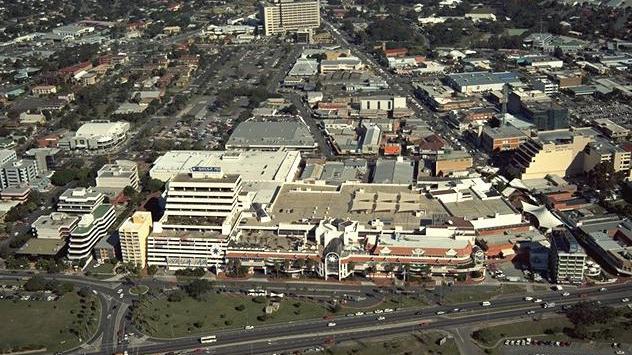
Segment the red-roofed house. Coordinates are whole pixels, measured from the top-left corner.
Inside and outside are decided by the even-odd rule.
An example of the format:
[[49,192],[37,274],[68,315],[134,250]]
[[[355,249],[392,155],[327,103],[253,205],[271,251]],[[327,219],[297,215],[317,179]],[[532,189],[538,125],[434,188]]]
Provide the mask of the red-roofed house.
[[389,49],[384,49],[383,51],[386,57],[405,57],[408,53],[408,49],[406,48],[393,48]]

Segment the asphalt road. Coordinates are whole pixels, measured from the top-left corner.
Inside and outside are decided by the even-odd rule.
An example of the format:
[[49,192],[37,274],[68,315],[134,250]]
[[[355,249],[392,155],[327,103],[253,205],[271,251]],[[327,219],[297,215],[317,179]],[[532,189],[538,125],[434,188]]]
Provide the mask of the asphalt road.
[[[399,334],[417,330],[461,326],[486,321],[531,317],[559,310],[561,305],[574,303],[584,300],[599,300],[607,304],[621,304],[622,297],[632,297],[632,283],[609,285],[607,291],[600,291],[600,287],[568,290],[569,296],[563,296],[561,291],[550,291],[538,293],[543,302],[555,302],[557,306],[551,309],[543,309],[540,303],[527,302],[520,295],[495,299],[490,307],[482,307],[479,302],[469,302],[457,305],[408,308],[385,313],[349,316],[341,315],[331,319],[316,319],[259,326],[254,329],[230,329],[213,332],[219,341],[211,346],[204,347],[204,351],[215,354],[270,353],[319,346],[333,338],[337,341],[370,338],[379,335]],[[118,351],[147,354],[201,348],[198,336],[175,339],[150,339],[144,343],[131,345],[124,343],[119,344],[119,334],[125,325],[124,313],[134,297],[129,294],[130,285],[92,280],[75,276],[42,274],[44,278],[70,282],[96,291],[101,300],[102,314],[98,331],[88,344],[69,353],[111,354]],[[370,294],[374,287],[366,286],[350,287],[348,291],[337,285],[285,284],[279,281],[265,284],[266,289],[296,290],[325,294],[335,291],[341,292],[356,290]],[[30,277],[26,272],[0,273],[0,279],[12,279]],[[216,283],[216,287],[252,287],[248,284]],[[536,314],[526,315],[527,310],[533,310]],[[328,322],[336,322],[335,326],[329,327]],[[167,283],[154,281],[155,285]],[[384,320],[378,320],[378,316],[384,316]],[[437,316],[437,311],[446,313]]]
[[[603,302],[620,303],[621,298],[632,296],[632,284],[610,285],[608,292],[601,292],[598,288],[569,290],[570,295],[565,297],[559,292],[547,292],[538,296],[545,302],[554,302],[558,304],[556,308],[543,309],[540,304],[524,301],[522,297],[511,297],[495,300],[491,306],[483,307],[477,302],[470,302],[458,305],[429,307],[406,309],[380,314],[386,318],[379,321],[376,314],[367,314],[350,317],[340,316],[332,320],[319,319],[284,323],[266,326],[259,326],[252,330],[234,329],[214,332],[218,341],[211,346],[206,347],[211,353],[224,354],[250,353],[252,348],[258,353],[268,353],[280,350],[296,350],[298,343],[309,346],[322,345],[326,338],[334,336],[339,340],[355,338],[369,338],[376,335],[395,334],[414,330],[460,326],[485,321],[521,317],[527,317],[526,311],[533,310],[535,314],[555,312],[561,305],[574,303],[584,300],[599,300]],[[131,352],[148,353],[159,353],[187,349],[200,348],[199,336],[169,340],[151,339],[152,344],[146,344],[130,346],[124,349]],[[427,320],[427,325],[419,326],[420,320]],[[336,322],[335,327],[328,327],[328,322]],[[446,315],[435,315],[442,310]],[[455,307],[466,311],[454,311]]]

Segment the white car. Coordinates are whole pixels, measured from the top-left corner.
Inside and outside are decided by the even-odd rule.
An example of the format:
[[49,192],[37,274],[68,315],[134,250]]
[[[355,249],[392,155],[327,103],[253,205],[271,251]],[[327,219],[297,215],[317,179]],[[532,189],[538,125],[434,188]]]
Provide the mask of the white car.
[[356,312],[355,314],[356,316],[360,316],[364,315],[364,312],[358,311],[360,312]]
[[381,316],[377,317],[378,322],[379,321],[381,321],[385,320],[385,317],[384,316]]
[[535,303],[539,303],[543,301],[542,299],[538,298],[532,301]]
[[570,293],[569,292],[565,292],[561,294],[563,295],[562,296],[566,297],[570,296]]
[[383,310],[385,311],[383,312],[388,313],[393,312],[393,309],[387,308]]
[[438,311],[437,310],[436,315],[443,315],[447,312],[443,311]]
[[620,302],[625,303],[627,303],[631,300],[628,298],[624,298],[620,300],[622,301]]
[[247,325],[243,328],[246,330],[250,330],[254,329],[254,326],[250,325]]
[[124,296],[124,294],[121,293],[119,297],[121,300]]
[[120,289],[116,291],[118,292],[116,293],[121,294],[123,291],[123,289]]
[[326,325],[329,327],[333,327],[336,326],[336,323],[334,322],[330,322]]
[[379,309],[378,309],[374,311],[375,314],[379,314],[385,312],[383,310]]
[[533,299],[533,297],[528,296],[523,298],[525,299],[523,300],[528,301],[532,301]]
[[607,291],[607,288],[603,287],[599,289],[600,292],[604,292]]

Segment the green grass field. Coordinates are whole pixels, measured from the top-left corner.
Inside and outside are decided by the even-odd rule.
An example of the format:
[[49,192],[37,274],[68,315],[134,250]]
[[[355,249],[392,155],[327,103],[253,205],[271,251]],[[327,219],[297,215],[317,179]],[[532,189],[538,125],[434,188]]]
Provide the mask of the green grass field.
[[443,304],[454,304],[488,300],[500,296],[522,293],[526,293],[526,288],[521,285],[512,285],[504,284],[496,287],[484,286],[469,286],[453,288],[445,292],[443,296]]
[[[180,302],[170,302],[165,299],[154,299],[145,301],[142,307],[143,317],[147,324],[144,330],[150,336],[161,338],[169,338],[185,336],[195,334],[205,334],[221,328],[240,328],[247,325],[258,326],[279,322],[284,322],[314,318],[320,318],[331,313],[323,306],[316,303],[287,299],[280,302],[280,309],[265,320],[260,320],[256,317],[264,314],[265,304],[255,303],[252,297],[236,295],[209,293],[202,302],[190,297],[184,297]],[[236,309],[243,304],[243,310]]]
[[412,335],[407,335],[381,341],[359,342],[344,343],[326,350],[324,354],[339,355],[353,355],[357,354],[368,355],[380,355],[387,354],[391,355],[412,354],[459,354],[458,349],[453,339],[447,339],[443,345],[438,344],[439,340],[446,336],[437,332],[430,332],[426,333],[416,333]]
[[[71,333],[71,329],[77,329],[85,340],[90,338],[98,326],[100,314],[100,306],[98,300],[96,300],[95,312],[91,311],[90,303],[82,303],[79,296],[74,292],[65,295],[56,301],[24,301],[0,300],[0,351],[46,348],[46,352],[50,353],[73,348],[81,343],[76,335]],[[85,316],[80,320],[77,315],[82,309],[85,304]]]
[[348,311],[363,310],[368,311],[372,311],[376,309],[393,308],[391,309],[400,308],[421,307],[426,306],[430,303],[422,296],[398,295],[387,295],[381,303],[377,305],[366,308],[343,307],[343,310]]

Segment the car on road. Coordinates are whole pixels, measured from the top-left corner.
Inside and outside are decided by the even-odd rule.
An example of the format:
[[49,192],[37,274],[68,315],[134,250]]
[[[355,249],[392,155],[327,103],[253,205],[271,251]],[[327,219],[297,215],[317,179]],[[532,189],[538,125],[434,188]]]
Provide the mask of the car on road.
[[439,315],[443,315],[447,313],[444,311],[438,311],[434,314]]
[[121,294],[123,291],[123,289],[118,289],[117,292],[119,294]]
[[329,327],[333,327],[336,326],[336,323],[334,322],[330,322],[326,325]]
[[385,320],[385,317],[384,316],[381,316],[377,317],[378,322],[379,321],[381,321]]
[[525,299],[523,300],[528,301],[532,301],[533,299],[533,297],[528,296],[523,298]]
[[486,307],[491,306],[491,302],[489,301],[483,301],[482,303],[481,301],[481,306]]
[[541,303],[543,300],[539,298],[535,299],[532,301],[535,303]]
[[357,316],[361,316],[365,314],[364,312],[360,311],[358,312],[356,312],[355,315]]
[[386,313],[394,312],[393,311],[393,309],[389,308],[385,308],[384,311]]
[[378,309],[374,311],[374,314],[379,314],[385,312],[383,310],[379,309]]
[[124,296],[124,294],[121,293],[119,297],[121,300]]
[[530,310],[526,312],[527,315],[531,315],[537,313],[533,310]]
[[623,303],[627,303],[631,300],[628,298],[622,298],[621,301]]
[[608,290],[606,289],[608,288],[602,287],[598,290],[601,292],[604,292]]
[[254,329],[254,326],[250,325],[247,325],[243,328],[246,330],[250,330]]
[[112,314],[108,314],[106,318],[109,319],[111,319]]
[[345,315],[347,316],[345,317],[352,317],[356,315],[354,313],[350,313]]
[[563,291],[562,296],[566,297],[570,296],[570,293],[568,292],[564,292]]

